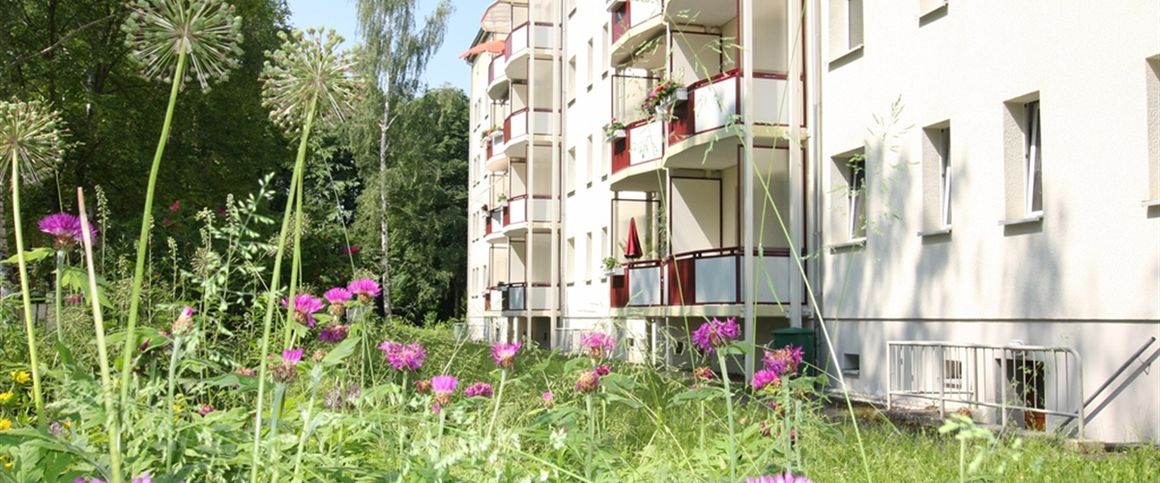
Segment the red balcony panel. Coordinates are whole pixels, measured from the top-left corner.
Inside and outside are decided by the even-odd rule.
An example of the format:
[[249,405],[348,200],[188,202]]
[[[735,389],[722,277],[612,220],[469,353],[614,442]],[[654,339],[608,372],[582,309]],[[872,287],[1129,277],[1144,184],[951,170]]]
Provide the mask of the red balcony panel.
[[611,143],[612,154],[611,161],[611,169],[614,174],[630,166],[631,162],[630,145],[631,134],[622,139],[616,140]]
[[614,308],[622,308],[627,306],[629,301],[629,287],[628,272],[626,271],[624,275],[612,275],[609,280],[610,292],[610,306]]
[[631,1],[627,1],[611,13],[611,42],[616,43],[624,34],[629,28],[631,24]]
[[667,301],[668,305],[693,305],[695,302],[695,271],[694,259],[690,258],[688,259],[671,259],[666,262],[668,281],[668,288]]
[[488,140],[486,147],[486,158],[484,159],[491,159],[493,156],[493,143],[489,141]]
[[672,117],[669,121],[668,125],[669,129],[668,143],[671,144],[681,141],[694,134],[695,93],[690,89],[688,95],[688,100],[673,107],[672,110]]
[[503,130],[503,137],[505,144],[511,140],[511,115],[504,119]]

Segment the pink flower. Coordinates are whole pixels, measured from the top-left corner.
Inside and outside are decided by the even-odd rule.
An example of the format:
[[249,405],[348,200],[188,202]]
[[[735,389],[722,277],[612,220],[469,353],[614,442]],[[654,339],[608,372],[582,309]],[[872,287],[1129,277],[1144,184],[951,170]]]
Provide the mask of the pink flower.
[[521,347],[520,342],[510,344],[502,343],[497,343],[492,346],[491,353],[496,365],[505,369],[511,369],[514,365],[514,360]]
[[180,200],[176,200],[167,208],[171,212],[175,212],[179,211],[181,207],[181,203]]
[[712,352],[717,348],[723,347],[727,345],[738,337],[740,333],[740,329],[734,318],[729,318],[724,321],[715,318],[704,323],[696,330],[692,334],[692,342],[701,348],[704,352]]
[[698,386],[702,384],[713,380],[717,377],[710,367],[705,366],[703,367],[698,367],[693,370],[693,374],[694,386]]
[[770,351],[766,351],[763,360],[765,368],[775,372],[780,375],[792,374],[796,372],[803,359],[804,354],[802,348],[790,345],[788,345],[780,349]]
[[456,390],[458,381],[454,376],[446,375],[439,375],[431,379],[432,390],[435,396],[435,404],[440,407],[450,402],[450,397]]
[[[54,244],[57,249],[66,249],[82,242],[83,231],[79,217],[66,213],[54,213],[46,216],[40,219],[38,223],[39,230],[54,237]],[[91,237],[95,240],[97,233],[94,227],[90,226],[90,231]]]
[[469,397],[474,397],[491,398],[493,394],[493,388],[489,383],[477,382],[465,389],[465,395]]
[[610,355],[615,347],[615,339],[610,335],[602,332],[596,331],[582,335],[580,341],[581,346],[588,350],[589,357],[596,359],[600,359]]
[[301,348],[285,349],[282,354],[282,361],[284,364],[297,365],[301,360],[304,354],[304,349]]
[[594,370],[592,371],[586,371],[581,374],[575,385],[576,390],[581,393],[590,393],[596,391],[600,385],[600,374]]
[[64,297],[65,303],[72,305],[79,304],[83,302],[83,298],[82,294],[71,294]]
[[186,335],[193,331],[194,323],[193,317],[194,313],[194,309],[188,306],[183,308],[179,315],[170,328],[174,335]]
[[545,407],[550,408],[554,407],[555,403],[554,399],[554,395],[552,391],[546,391],[542,393],[542,399],[544,403]]
[[611,370],[610,366],[606,365],[599,365],[594,370],[600,377],[606,376],[610,374]]
[[321,342],[332,343],[339,343],[346,339],[348,334],[349,326],[337,324],[325,326],[319,334],[319,339]]
[[[315,327],[316,323],[313,314],[323,309],[323,304],[321,300],[309,294],[296,294],[294,300],[295,320],[299,323],[307,326],[311,328]],[[287,300],[283,298],[282,303],[284,307],[288,306]]]
[[349,283],[347,288],[353,295],[357,296],[360,302],[367,303],[374,298],[379,296],[381,292],[379,284],[373,279],[366,278],[353,280]]
[[784,474],[770,475],[748,478],[746,483],[811,483],[811,480],[804,476],[796,476],[787,470]]
[[343,248],[343,255],[356,255],[361,251],[359,246],[355,245],[348,245]]
[[384,341],[379,346],[379,350],[383,352],[384,356],[388,362],[394,369],[402,371],[418,371],[425,362],[426,354],[424,347],[419,342],[414,342],[407,344],[401,344],[391,341]]
[[779,374],[769,369],[765,369],[755,372],[751,384],[754,390],[760,390],[768,386],[775,387],[779,380]]
[[353,294],[345,288],[341,287],[334,287],[324,293],[324,297],[330,304],[341,305],[351,300]]
[[198,414],[203,417],[213,412],[215,412],[215,408],[211,405],[207,404],[202,404],[198,410]]

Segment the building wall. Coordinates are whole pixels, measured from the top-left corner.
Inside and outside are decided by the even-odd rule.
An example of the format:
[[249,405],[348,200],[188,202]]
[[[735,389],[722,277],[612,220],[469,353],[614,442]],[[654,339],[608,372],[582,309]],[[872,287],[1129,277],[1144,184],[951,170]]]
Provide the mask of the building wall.
[[[885,343],[889,340],[946,340],[1001,345],[1012,342],[1075,348],[1084,359],[1085,389],[1094,390],[1151,337],[1160,337],[1160,218],[1140,203],[1148,198],[1147,59],[1160,53],[1160,3],[1129,1],[1089,8],[1040,2],[953,2],[920,20],[918,2],[885,2],[863,12],[863,47],[837,58],[841,45],[824,46],[821,130],[823,192],[829,194],[843,184],[831,158],[864,147],[867,159],[868,225],[865,246],[825,251],[823,263],[823,310],[841,352],[861,354],[861,373],[850,381],[856,391],[880,397],[885,391]],[[1039,96],[1042,126],[1042,221],[1008,225],[1010,172],[1004,166],[1012,150],[1007,101],[1026,99],[1030,93]],[[1160,372],[1152,371],[1133,380],[1095,420],[1089,436],[1109,440],[1160,439]],[[951,132],[951,233],[919,237],[924,227],[923,165],[924,127],[949,121]],[[823,196],[826,227],[842,226],[841,196]],[[822,236],[827,247],[847,240],[844,230],[828,229]],[[830,21],[822,41],[847,38]],[[825,15],[845,2],[823,2]]]

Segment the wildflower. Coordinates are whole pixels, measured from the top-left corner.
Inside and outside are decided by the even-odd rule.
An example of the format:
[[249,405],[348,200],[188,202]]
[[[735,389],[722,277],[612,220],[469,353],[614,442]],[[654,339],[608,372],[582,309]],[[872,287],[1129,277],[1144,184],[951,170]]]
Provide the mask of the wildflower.
[[425,350],[421,344],[417,342],[413,342],[408,344],[401,344],[391,341],[385,341],[378,346],[388,362],[394,369],[402,371],[407,370],[414,372],[419,370],[425,361],[426,355]]
[[[296,294],[293,301],[295,316],[295,320],[301,324],[313,328],[316,324],[313,314],[319,311],[323,308],[323,304],[321,300],[309,294]],[[286,308],[289,304],[287,299],[282,299],[282,305]]]
[[428,393],[431,389],[431,380],[427,379],[419,380],[413,382],[417,393],[424,394]]
[[576,391],[583,393],[591,393],[598,389],[600,385],[600,375],[596,370],[582,372],[575,385]]
[[335,287],[325,292],[323,296],[330,304],[328,311],[329,314],[336,317],[341,317],[345,312],[345,304],[351,300],[352,295],[347,289],[340,287]]
[[5,431],[12,428],[12,421],[6,418],[0,418],[0,431]]
[[178,414],[182,412],[185,408],[184,404],[180,402],[176,402],[170,409],[174,412],[172,413]]
[[361,250],[359,246],[355,245],[348,245],[343,248],[343,255],[354,255],[358,254]]
[[283,350],[280,362],[275,363],[271,369],[273,377],[277,382],[284,383],[292,382],[297,376],[297,366],[300,362],[304,353],[304,349],[299,348]]
[[776,386],[779,381],[779,374],[769,369],[764,369],[755,372],[751,384],[754,390],[760,390],[771,385]]
[[373,298],[378,297],[381,292],[379,284],[374,279],[365,278],[351,281],[347,288],[350,293],[357,297],[361,303],[369,303]]
[[552,391],[546,391],[542,393],[542,399],[544,404],[546,408],[552,408],[555,404],[554,395]]
[[217,410],[211,405],[209,404],[202,404],[198,409],[198,414],[203,417]]
[[589,357],[595,359],[600,359],[606,356],[610,355],[615,346],[615,340],[611,335],[598,331],[588,333],[583,335],[580,340],[581,346],[588,350]]
[[610,366],[606,365],[600,365],[593,370],[601,377],[609,375],[611,372]]
[[693,374],[694,386],[698,386],[702,384],[716,379],[716,375],[709,366],[703,366],[702,367],[698,367],[693,370]]
[[803,359],[804,354],[802,348],[790,345],[788,345],[783,348],[772,351],[766,351],[763,360],[765,368],[774,371],[780,375],[791,374],[796,372]]
[[21,370],[22,371],[14,371],[10,373],[10,375],[15,383],[22,385],[27,384],[31,381],[31,377],[29,372]]
[[11,171],[13,157],[18,160],[22,175],[26,180],[35,182],[59,164],[63,155],[64,143],[62,139],[63,123],[58,113],[49,110],[40,102],[0,101],[0,167],[5,172]]
[[326,352],[320,349],[316,349],[311,356],[311,362],[317,363],[322,361],[326,357]]
[[[38,227],[40,231],[54,237],[54,244],[57,249],[61,250],[70,248],[76,244],[81,243],[83,234],[81,223],[79,217],[66,213],[56,213],[45,216],[38,221]],[[95,229],[89,227],[94,239],[96,235]]]
[[14,467],[14,463],[10,461],[2,455],[0,455],[0,466],[5,470],[10,470]]
[[292,365],[296,365],[300,362],[302,357],[304,353],[304,349],[298,348],[288,349],[283,351],[282,355],[282,359],[283,363],[287,363]]
[[746,483],[811,483],[811,480],[804,476],[795,476],[788,469],[785,473],[781,474],[748,478]]
[[7,391],[0,394],[0,404],[6,404],[14,399],[15,395],[12,391]]
[[58,421],[53,421],[49,426],[49,433],[54,436],[60,436],[64,431],[64,426]]
[[467,397],[474,397],[491,398],[493,394],[493,388],[489,383],[477,382],[466,388],[464,392]]
[[194,309],[187,306],[182,309],[178,317],[172,325],[171,329],[174,335],[181,336],[188,335],[193,329],[193,319]]
[[323,342],[332,343],[336,343],[344,341],[348,335],[349,325],[333,324],[323,328],[319,335],[319,340]]
[[147,473],[134,477],[131,481],[131,483],[153,483],[151,476]]
[[449,403],[451,395],[456,391],[458,381],[454,376],[446,375],[440,375],[432,378],[431,383],[435,398],[435,404],[440,407]]
[[497,343],[492,346],[491,353],[496,365],[505,369],[511,369],[514,364],[514,360],[521,347],[521,343],[517,342],[512,344],[501,343]]
[[[164,0],[138,0],[130,3],[130,13],[121,29],[126,33],[130,56],[141,68],[141,76],[182,83],[194,78],[203,90],[208,90],[210,81],[215,79],[228,80],[228,72],[240,64],[242,35],[241,18],[235,15],[234,7],[219,0],[190,0],[175,2]],[[181,79],[172,80],[180,53],[186,54],[190,74]]]
[[168,208],[169,211],[174,213],[180,210],[181,205],[181,201],[178,199],[173,202]]
[[717,348],[723,347],[728,344],[739,336],[740,331],[739,327],[734,318],[729,318],[723,321],[713,317],[713,319],[704,323],[696,330],[692,333],[692,342],[701,348],[704,352],[712,352]]
[[256,371],[253,369],[245,367],[239,367],[235,369],[234,373],[240,376],[248,377],[252,377],[256,375]]

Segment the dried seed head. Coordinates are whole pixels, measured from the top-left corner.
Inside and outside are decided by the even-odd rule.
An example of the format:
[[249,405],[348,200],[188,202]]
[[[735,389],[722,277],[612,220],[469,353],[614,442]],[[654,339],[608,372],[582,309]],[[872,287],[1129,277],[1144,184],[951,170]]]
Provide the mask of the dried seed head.
[[240,65],[242,36],[241,29],[241,17],[235,15],[235,7],[220,0],[134,0],[129,3],[130,12],[122,27],[131,56],[141,67],[141,75],[149,79],[172,82],[180,53],[185,52],[187,59],[187,75],[182,79],[183,83],[195,78],[203,91],[208,90],[213,80],[227,81],[230,71]]
[[366,88],[363,79],[356,73],[357,51],[349,50],[339,51],[343,38],[332,30],[320,30],[310,29],[305,32],[296,31],[291,35],[278,33],[284,44],[278,50],[269,54],[261,75],[263,86],[263,103],[270,111],[270,118],[294,137],[299,133],[312,105],[312,101],[316,101],[316,121],[321,125],[328,125],[344,119],[353,109],[353,101]]
[[26,182],[38,182],[41,176],[55,168],[61,162],[65,145],[62,140],[63,123],[58,114],[37,101],[25,102],[13,99],[9,101],[0,101],[0,166],[2,170],[0,177],[5,176],[12,169],[10,162],[18,162]]

